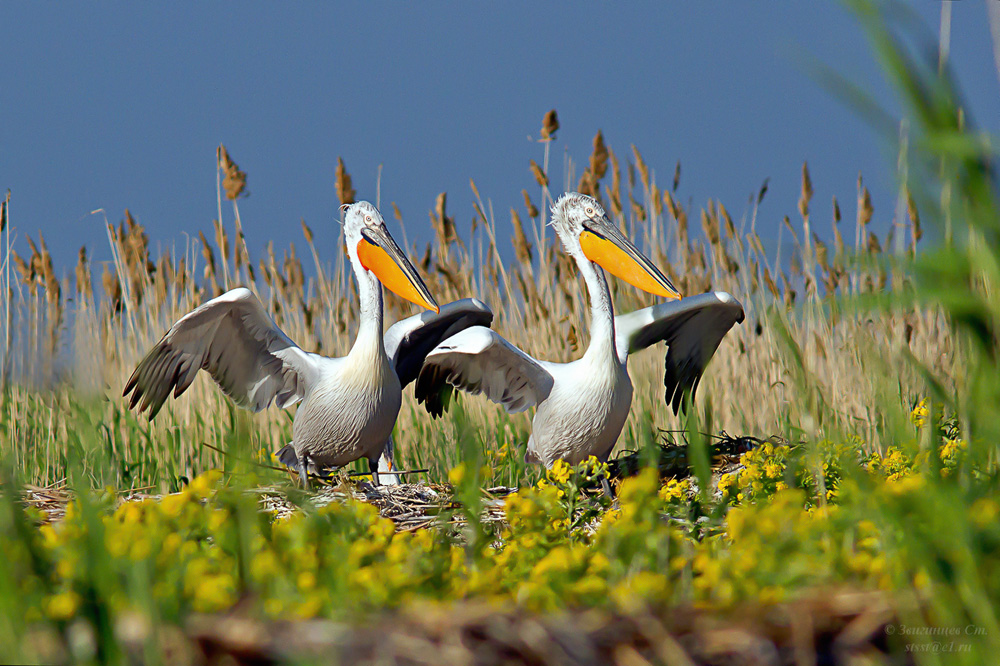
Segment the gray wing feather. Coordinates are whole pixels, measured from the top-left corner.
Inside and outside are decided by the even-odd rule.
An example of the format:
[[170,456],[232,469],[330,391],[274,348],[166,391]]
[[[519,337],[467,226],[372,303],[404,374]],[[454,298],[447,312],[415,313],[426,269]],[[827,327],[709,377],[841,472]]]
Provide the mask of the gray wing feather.
[[485,303],[477,299],[468,298],[449,303],[443,306],[438,314],[429,311],[398,321],[386,331],[384,338],[386,352],[395,368],[402,387],[416,380],[426,357],[437,345],[460,331],[473,326],[489,327],[493,320],[493,313]]
[[730,294],[723,292],[711,292],[661,304],[616,317],[616,346],[619,357],[624,363],[628,355],[662,341],[669,346],[665,361],[665,397],[675,413],[679,410],[685,394],[689,393],[693,396],[705,368],[725,336],[734,324],[742,323],[744,319],[743,305]]
[[512,345],[494,331],[484,327],[473,327],[462,331],[444,341],[428,354],[416,383],[415,396],[433,416],[440,416],[446,407],[453,387],[475,394],[484,394],[492,401],[502,405],[511,413],[522,412],[547,397],[552,387],[553,377],[540,363]]
[[318,375],[321,357],[303,351],[276,326],[252,292],[244,288],[237,288],[207,302],[176,322],[138,365],[125,386],[123,396],[131,394],[130,409],[139,405],[139,412],[149,409],[149,418],[155,417],[171,391],[176,398],[189,387],[200,369],[208,371],[223,391],[242,406],[259,412],[274,401],[283,408],[301,399]]

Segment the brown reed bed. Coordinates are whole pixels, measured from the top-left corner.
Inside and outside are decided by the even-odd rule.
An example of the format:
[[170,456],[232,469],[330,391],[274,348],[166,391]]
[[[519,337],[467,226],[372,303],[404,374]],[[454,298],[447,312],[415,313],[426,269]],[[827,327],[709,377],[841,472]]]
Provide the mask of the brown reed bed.
[[[869,192],[859,177],[853,249],[845,244],[840,203],[835,199],[826,215],[815,205],[809,167],[803,163],[797,221],[781,220],[788,242],[770,252],[757,229],[775,222],[757,218],[766,183],[739,219],[720,201],[709,200],[701,209],[681,202],[679,162],[666,189],[658,184],[656,170],[634,145],[620,157],[598,131],[591,154],[578,179],[571,159],[564,166],[565,180],[557,188],[549,175],[549,151],[559,126],[555,112],[546,115],[540,136],[541,162],[527,162],[538,193],[523,188],[507,222],[470,180],[475,200],[471,230],[461,231],[442,191],[427,212],[436,240],[423,247],[409,245],[408,252],[440,302],[473,296],[488,302],[496,313],[495,329],[537,357],[565,362],[587,345],[588,301],[574,266],[546,230],[553,194],[575,188],[596,197],[634,241],[660,265],[684,294],[726,289],[744,302],[748,316],[724,341],[699,389],[699,404],[711,406],[711,428],[760,437],[793,435],[784,428],[800,416],[789,353],[801,355],[804,370],[837,400],[842,429],[879,448],[879,391],[889,381],[917,390],[913,367],[900,361],[904,350],[946,378],[957,372],[954,342],[940,312],[921,309],[872,316],[850,306],[845,298],[910,288],[893,268],[894,260],[915,254],[922,236],[919,214],[910,198],[905,219],[890,219],[890,235],[881,239],[870,229],[877,214]],[[148,426],[124,411],[119,389],[138,359],[176,319],[208,299],[240,284],[256,292],[278,325],[307,350],[335,356],[348,351],[357,327],[356,288],[339,248],[316,247],[311,230],[303,221],[301,239],[274,238],[259,257],[250,253],[240,220],[239,199],[246,192],[247,174],[219,146],[219,218],[182,247],[153,254],[147,230],[126,210],[121,223],[106,225],[111,260],[94,267],[95,250],[81,247],[74,274],[55,267],[40,233],[23,256],[9,242],[11,225],[4,202],[3,290],[6,294],[3,361],[5,415],[0,442],[19,462],[29,481],[44,487],[64,474],[65,434],[79,427],[64,407],[88,394],[89,423],[101,428],[100,443],[135,467],[136,482],[165,484],[155,470],[165,464],[178,477],[224,462],[201,442],[225,446],[225,432],[237,427],[251,450],[273,451],[290,438],[290,416],[272,409],[255,416],[234,413],[224,397],[204,376]],[[484,453],[524,444],[529,423],[525,415],[510,416],[480,398],[463,398],[461,415],[434,423],[413,401],[405,400],[395,435],[403,466],[431,468],[430,478],[439,478],[460,460],[461,438],[476,437]],[[681,425],[662,400],[662,348],[642,352],[629,362],[636,396],[620,445],[633,450],[655,440],[656,428],[675,429]],[[653,298],[614,279],[610,282],[618,312],[651,305]],[[334,186],[342,203],[357,195],[343,160],[338,160]],[[387,322],[413,314],[411,305],[388,296]],[[516,468],[493,481],[516,486]],[[393,214],[404,229],[410,224],[392,204]],[[232,203],[232,215],[223,216],[222,198]],[[93,290],[91,277],[100,274],[100,291]]]

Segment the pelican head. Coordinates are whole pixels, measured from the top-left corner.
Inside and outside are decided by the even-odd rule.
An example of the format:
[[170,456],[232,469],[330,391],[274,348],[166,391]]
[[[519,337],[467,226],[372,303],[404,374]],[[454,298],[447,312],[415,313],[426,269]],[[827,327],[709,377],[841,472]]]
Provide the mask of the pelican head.
[[680,299],[681,295],[666,276],[625,237],[609,218],[601,205],[592,197],[573,192],[564,194],[552,206],[553,224],[560,239],[571,255],[584,257],[636,287],[653,294],[671,299]]
[[398,295],[424,308],[439,312],[439,306],[411,263],[390,235],[378,210],[370,202],[362,201],[346,205],[344,228],[349,253],[356,270],[360,268],[371,273],[386,287]]

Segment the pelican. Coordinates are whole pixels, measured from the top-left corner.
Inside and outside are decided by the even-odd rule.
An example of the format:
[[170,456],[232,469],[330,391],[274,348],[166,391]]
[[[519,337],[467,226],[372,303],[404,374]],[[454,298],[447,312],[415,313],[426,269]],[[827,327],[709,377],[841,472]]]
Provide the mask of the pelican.
[[[379,457],[383,457],[382,472],[392,470],[392,431],[400,408],[402,387],[415,379],[427,352],[444,339],[470,325],[491,325],[493,313],[482,301],[467,299],[439,307],[422,280],[390,235],[378,210],[367,201],[347,205],[344,228],[350,262],[357,280],[360,299],[360,325],[354,345],[346,357],[330,358],[302,350],[275,325],[256,296],[247,288],[236,288],[208,301],[176,322],[138,365],[125,386],[123,396],[131,394],[130,407],[148,411],[152,420],[172,390],[176,398],[188,388],[200,369],[207,370],[222,390],[241,406],[258,412],[273,403],[283,409],[301,401],[293,422],[293,441],[276,453],[280,461],[297,471],[304,486],[308,486],[307,471],[341,466],[367,457],[375,485],[379,483]],[[408,300],[430,311],[397,322],[383,335],[382,285]]]
[[[576,193],[566,193],[552,207],[553,225],[567,253],[574,259],[586,283],[591,303],[591,339],[583,357],[567,364],[536,360],[487,327],[471,327],[456,333],[428,354],[418,379],[415,394],[433,416],[442,415],[454,387],[475,394],[483,394],[513,414],[536,406],[524,460],[550,467],[559,458],[574,465],[591,456],[606,463],[629,414],[633,387],[626,367],[629,354],[663,340],[667,345],[665,384],[668,401],[676,411],[685,392],[693,392],[706,365],[729,329],[744,318],[742,305],[728,293],[716,292],[682,299],[674,286],[615,226],[595,199]],[[603,268],[640,289],[673,300],[616,318]],[[606,478],[604,488],[610,494]]]

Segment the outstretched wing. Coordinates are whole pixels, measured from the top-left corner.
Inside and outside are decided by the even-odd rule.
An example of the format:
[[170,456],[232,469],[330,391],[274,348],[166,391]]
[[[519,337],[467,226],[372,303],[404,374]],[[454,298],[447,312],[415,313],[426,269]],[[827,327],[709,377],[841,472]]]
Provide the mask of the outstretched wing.
[[473,326],[489,327],[493,320],[493,313],[485,303],[477,299],[469,299],[457,300],[442,306],[439,313],[427,311],[399,321],[387,330],[384,337],[386,352],[395,368],[402,387],[416,380],[426,357],[437,345],[459,332]]
[[491,329],[477,326],[462,331],[447,339],[428,354],[418,377],[415,389],[415,396],[433,416],[440,416],[446,407],[452,388],[456,387],[473,394],[484,394],[492,401],[502,405],[511,413],[524,411],[546,397],[552,388],[553,377],[540,363],[512,345]]
[[274,402],[283,409],[302,398],[319,374],[322,357],[305,352],[291,341],[272,321],[255,295],[246,288],[237,288],[207,302],[177,321],[137,366],[124,388],[123,397],[131,393],[130,408],[149,409],[150,420],[156,415],[172,389],[175,398],[188,388],[201,368],[207,370],[222,390],[242,406],[258,412]]
[[632,353],[662,341],[668,345],[665,365],[666,400],[677,413],[686,392],[690,392],[693,396],[705,367],[732,326],[745,320],[743,306],[731,295],[724,292],[711,292],[660,304],[615,317],[617,352],[622,363]]

